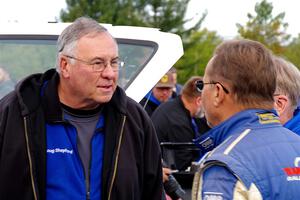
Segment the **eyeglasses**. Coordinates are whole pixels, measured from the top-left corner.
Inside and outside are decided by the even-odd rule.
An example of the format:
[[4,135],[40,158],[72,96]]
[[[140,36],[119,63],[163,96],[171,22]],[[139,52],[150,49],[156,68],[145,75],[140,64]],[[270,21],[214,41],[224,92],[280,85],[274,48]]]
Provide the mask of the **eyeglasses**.
[[[94,71],[99,72],[100,72],[104,71],[108,64],[108,62],[105,62],[101,60],[90,61],[86,61],[72,56],[67,55],[63,55],[66,56],[68,58],[81,62],[85,64],[90,65],[92,66]],[[117,71],[124,66],[124,62],[116,59],[117,60],[114,60],[110,61],[110,65],[113,71]]]
[[221,86],[226,94],[230,93],[229,92],[229,90],[224,87],[226,86],[223,86],[220,82],[216,82],[212,81],[207,83],[203,82],[203,80],[199,80],[195,82],[196,88],[198,92],[202,92],[202,91],[204,87],[204,85],[209,84],[217,84],[221,85]]

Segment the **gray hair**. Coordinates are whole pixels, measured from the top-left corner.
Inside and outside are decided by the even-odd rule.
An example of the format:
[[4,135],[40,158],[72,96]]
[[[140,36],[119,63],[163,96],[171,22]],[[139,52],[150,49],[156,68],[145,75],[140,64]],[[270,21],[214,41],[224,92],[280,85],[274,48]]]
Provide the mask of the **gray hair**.
[[274,93],[282,94],[286,95],[289,99],[291,102],[291,106],[295,107],[294,108],[294,110],[297,106],[300,99],[300,72],[298,68],[294,65],[286,60],[280,57],[275,57],[274,60],[275,68],[277,73],[276,84],[276,92]]
[[91,18],[87,17],[81,17],[79,18],[78,18],[62,32],[58,39],[57,44],[57,52],[56,65],[56,69],[59,73],[60,72],[60,68],[59,64],[61,53],[63,52],[66,54],[72,54],[76,46],[78,40],[87,35],[92,33],[99,34],[97,33],[107,32],[107,29],[99,24],[98,22]]

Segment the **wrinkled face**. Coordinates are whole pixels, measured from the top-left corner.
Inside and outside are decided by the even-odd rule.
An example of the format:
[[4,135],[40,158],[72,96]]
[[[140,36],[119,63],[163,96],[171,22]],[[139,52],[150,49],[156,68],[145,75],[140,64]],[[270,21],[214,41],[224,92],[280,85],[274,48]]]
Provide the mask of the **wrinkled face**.
[[[118,74],[118,70],[113,70],[111,63],[116,63],[118,60],[118,48],[114,39],[113,39],[107,32],[87,35],[78,40],[75,50],[73,55],[62,55],[61,68],[61,75],[65,83],[68,96],[63,97],[68,101],[71,102],[78,108],[87,108],[85,109],[93,108],[100,104],[110,101],[117,86]],[[103,71],[95,71],[93,65],[94,63],[105,63],[105,67]]]
[[172,87],[154,87],[152,91],[153,92],[153,96],[158,100],[161,102],[165,102],[169,100],[171,98],[172,94]]

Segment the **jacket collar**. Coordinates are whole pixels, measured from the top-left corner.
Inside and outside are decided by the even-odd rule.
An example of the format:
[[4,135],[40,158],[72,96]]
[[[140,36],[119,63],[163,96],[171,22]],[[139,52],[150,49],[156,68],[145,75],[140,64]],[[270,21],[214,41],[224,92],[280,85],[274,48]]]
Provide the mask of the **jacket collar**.
[[238,113],[216,126],[214,127],[203,135],[194,140],[194,143],[199,147],[203,154],[213,149],[219,145],[230,136],[235,134],[239,134],[241,132],[247,127],[252,128],[250,127],[258,126],[262,124],[279,123],[279,119],[275,110],[251,109],[245,110]]
[[[41,89],[42,100],[45,113],[45,117],[48,122],[63,122],[63,112],[60,103],[58,93],[59,75],[56,71],[52,77],[49,81],[45,81]],[[115,91],[113,95],[111,100],[103,105],[105,107],[104,108],[109,105],[109,106],[113,106],[116,110],[122,113],[126,113],[126,103],[125,92],[118,86]]]
[[[23,80],[18,83],[16,87],[16,91],[22,111],[22,115],[27,115],[33,112],[42,104],[45,114],[46,119],[48,122],[63,121],[62,111],[59,100],[58,93],[59,75],[55,69],[51,69],[42,74],[34,74],[29,76]],[[124,98],[126,95],[124,91],[118,86],[112,97],[112,98],[109,102],[104,104],[104,106],[109,105],[114,107],[118,111],[122,113],[126,113],[126,98]]]
[[41,98],[40,89],[45,81],[48,81],[53,75],[53,73],[56,73],[54,69],[50,69],[52,70],[49,70],[43,74],[39,73],[35,74],[33,74],[25,78],[16,85],[16,92],[20,106],[21,110],[23,116],[28,115],[36,110],[40,106]]
[[300,107],[298,106],[295,110],[293,114],[293,117],[288,121],[284,124],[284,128],[285,127],[297,133],[297,127],[299,127],[300,115]]

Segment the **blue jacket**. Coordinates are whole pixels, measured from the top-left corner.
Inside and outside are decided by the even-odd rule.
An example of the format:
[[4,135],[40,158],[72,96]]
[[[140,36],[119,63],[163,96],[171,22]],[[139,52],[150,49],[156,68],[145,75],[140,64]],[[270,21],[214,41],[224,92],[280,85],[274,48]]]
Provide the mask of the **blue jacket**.
[[300,136],[300,108],[298,107],[294,112],[293,118],[292,118],[287,122],[284,124],[284,128],[285,127],[291,130],[296,133]]
[[[200,171],[196,173],[193,188],[193,199],[219,198],[226,199],[238,199],[240,195],[249,200],[250,195],[258,199],[300,199],[300,167],[300,137],[289,130],[281,126],[275,112],[264,110],[245,110],[235,115],[212,129],[202,137],[198,141],[201,148],[209,150],[216,147],[212,152],[208,153],[206,157],[201,161]],[[241,192],[241,187],[244,192]],[[200,141],[206,141],[201,143]]]
[[80,200],[84,199],[97,200],[101,199],[101,193],[102,183],[101,179],[102,175],[104,136],[103,130],[104,120],[103,116],[101,116],[97,124],[95,133],[91,142],[91,155],[89,175],[90,183],[85,183],[86,178],[85,177],[82,164],[77,147],[77,129],[70,124],[63,123],[65,124],[46,124],[47,136],[47,186],[46,191],[47,199],[52,200],[50,199],[63,200],[65,199]]

